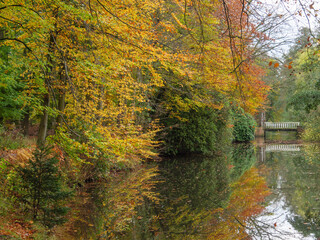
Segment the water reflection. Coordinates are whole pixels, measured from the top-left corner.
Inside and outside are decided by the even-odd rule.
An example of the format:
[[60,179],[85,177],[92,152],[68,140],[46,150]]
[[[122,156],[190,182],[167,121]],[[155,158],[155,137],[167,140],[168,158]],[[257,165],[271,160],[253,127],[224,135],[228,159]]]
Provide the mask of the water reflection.
[[319,160],[320,158],[318,148],[313,145],[309,145],[299,146],[300,153],[295,146],[281,146],[285,151],[270,151],[265,153],[264,162],[272,171],[268,178],[268,185],[272,190],[272,194],[268,200],[268,205],[264,214],[257,219],[264,228],[266,234],[262,239],[278,239],[319,239],[320,235],[319,228],[319,217],[320,201],[319,203],[320,189],[319,182],[320,178],[318,174],[320,169]]
[[209,233],[206,231],[207,223],[211,215],[219,211],[215,210],[226,206],[230,194],[228,188],[228,170],[226,162],[228,160],[223,156],[217,157],[190,156],[188,157],[180,158],[163,161],[159,166],[159,174],[157,178],[158,183],[156,188],[156,192],[160,200],[159,205],[150,202],[138,207],[140,219],[137,216],[131,226],[132,230],[122,239],[201,239]]
[[71,205],[72,211],[68,223],[56,230],[56,235],[57,239],[83,240],[92,239],[123,239],[128,232],[132,232],[135,227],[131,225],[136,217],[138,219],[142,218],[138,208],[149,204],[158,204],[158,200],[157,193],[153,190],[158,181],[154,178],[157,174],[157,167],[147,166],[141,166],[141,168],[125,173],[114,173],[107,182],[91,183],[86,185],[81,188]]
[[74,213],[69,223],[70,235],[77,239],[201,239],[320,239],[320,174],[320,147],[313,145],[261,145],[256,148],[252,145],[237,144],[212,157],[196,155],[172,159],[167,159],[158,164],[156,168],[146,166],[114,178],[107,185],[99,184],[93,188],[87,189],[75,203]]
[[232,169],[230,173],[231,175],[231,180],[234,181],[238,180],[244,173],[252,167],[253,167],[257,160],[256,158],[254,145],[250,144],[234,144],[229,151],[230,152],[232,153],[229,161],[231,161],[232,165],[231,164]]
[[296,141],[297,137],[297,132],[295,131],[266,131],[266,134],[265,138],[266,140],[277,141],[281,140],[288,141]]
[[158,183],[156,190],[160,200],[159,204],[147,204],[139,207],[139,218],[135,218],[132,228],[123,239],[248,239],[249,235],[247,230],[249,219],[257,215],[263,211],[264,207],[262,203],[269,192],[264,178],[260,169],[253,167],[256,160],[253,145],[238,145],[228,151],[229,155],[223,154],[207,157],[197,155],[182,158],[172,159],[162,162],[159,167]]

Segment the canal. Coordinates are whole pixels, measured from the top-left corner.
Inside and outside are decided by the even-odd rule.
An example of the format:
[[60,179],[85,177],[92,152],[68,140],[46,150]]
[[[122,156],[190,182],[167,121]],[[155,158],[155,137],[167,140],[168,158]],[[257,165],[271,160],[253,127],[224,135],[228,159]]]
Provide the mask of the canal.
[[279,141],[265,143],[260,141],[250,144],[235,144],[227,146],[214,155],[210,156],[192,155],[167,159],[157,163],[147,164],[137,170],[124,173],[114,173],[114,177],[106,184],[88,184],[79,194],[72,211],[69,223],[63,228],[63,236],[69,239],[191,239],[320,239],[320,146],[296,142],[288,136],[289,142],[280,141],[276,135],[271,138]]

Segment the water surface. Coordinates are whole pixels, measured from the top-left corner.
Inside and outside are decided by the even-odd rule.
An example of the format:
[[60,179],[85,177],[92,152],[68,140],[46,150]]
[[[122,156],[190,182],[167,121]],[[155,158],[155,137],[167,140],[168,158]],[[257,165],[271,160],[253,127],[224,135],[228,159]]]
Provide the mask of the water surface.
[[77,203],[77,210],[69,223],[70,233],[76,239],[234,239],[320,239],[320,148],[316,145],[288,144],[255,144],[234,144],[211,156],[192,155],[164,160],[156,164],[147,164],[139,169],[118,175],[106,185],[99,184],[90,187],[82,193]]

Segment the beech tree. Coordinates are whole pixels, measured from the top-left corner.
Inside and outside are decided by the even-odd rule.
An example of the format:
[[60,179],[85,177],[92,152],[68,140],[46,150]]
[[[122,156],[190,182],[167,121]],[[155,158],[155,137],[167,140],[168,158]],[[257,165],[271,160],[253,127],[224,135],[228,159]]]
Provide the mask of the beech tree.
[[218,112],[231,103],[239,106],[253,114],[264,102],[268,88],[260,79],[264,72],[251,57],[253,38],[260,34],[243,10],[249,11],[251,4],[238,1],[212,1],[184,0],[152,2],[148,0],[137,2],[132,0],[114,1],[99,0],[89,1],[44,1],[10,0],[0,4],[0,27],[4,33],[0,40],[1,45],[11,47],[23,61],[23,70],[21,74],[26,85],[22,91],[26,116],[40,119],[39,125],[38,144],[46,142],[49,128],[54,130],[49,139],[62,147],[69,156],[80,161],[94,161],[100,159],[108,159],[105,163],[107,167],[118,166],[132,166],[144,159],[156,156],[154,134],[160,127],[156,119],[162,114],[182,120],[181,114],[188,111],[209,108]]

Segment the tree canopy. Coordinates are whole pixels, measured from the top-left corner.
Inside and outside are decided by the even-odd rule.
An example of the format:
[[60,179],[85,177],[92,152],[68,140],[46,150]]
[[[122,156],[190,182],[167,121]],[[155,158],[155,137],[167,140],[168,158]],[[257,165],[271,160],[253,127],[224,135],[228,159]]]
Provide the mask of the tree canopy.
[[0,97],[7,100],[1,104],[1,108],[14,109],[9,113],[3,112],[0,117],[4,120],[19,119],[26,114],[39,123],[38,143],[43,143],[47,137],[48,129],[54,129],[54,134],[50,133],[50,140],[61,146],[72,158],[81,159],[85,156],[90,159],[105,158],[110,166],[119,164],[128,166],[155,155],[153,148],[155,131],[159,131],[158,117],[162,115],[183,119],[183,113],[205,107],[215,110],[219,110],[232,104],[243,108],[250,113],[254,113],[264,102],[268,88],[261,80],[264,71],[253,59],[254,38],[264,38],[263,33],[259,32],[246,12],[251,6],[238,1],[199,1],[193,0],[159,1],[155,2],[147,0],[138,2],[133,0],[113,1],[98,0],[92,1],[45,1],[11,0],[0,4],[1,53],[4,64],[0,73],[7,76],[1,79],[2,90]]

